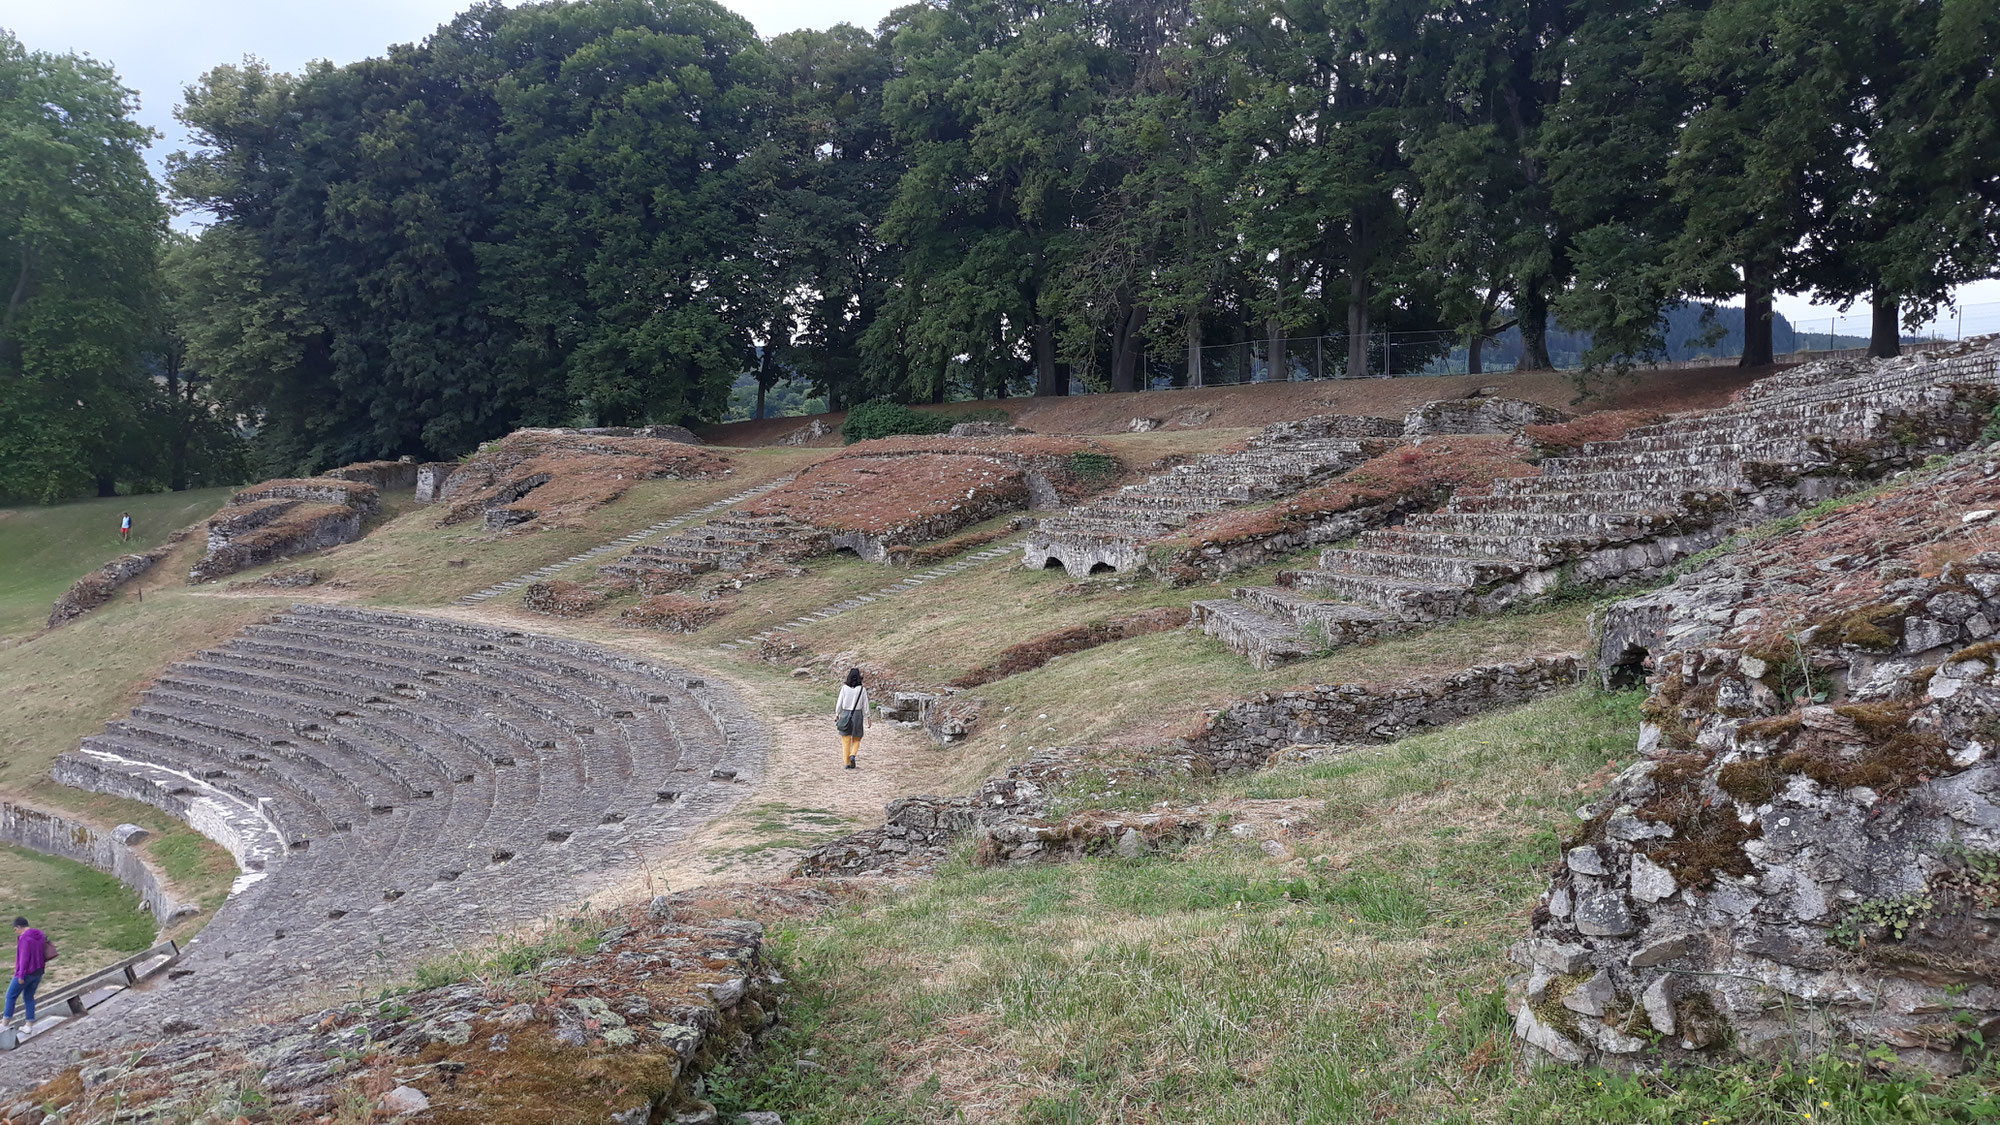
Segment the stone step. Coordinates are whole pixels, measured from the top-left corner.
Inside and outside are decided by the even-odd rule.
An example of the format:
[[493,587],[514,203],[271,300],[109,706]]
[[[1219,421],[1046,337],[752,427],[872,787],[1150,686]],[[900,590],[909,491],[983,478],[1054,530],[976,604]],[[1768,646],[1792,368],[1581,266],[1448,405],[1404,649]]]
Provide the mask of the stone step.
[[1300,630],[1290,624],[1258,612],[1255,608],[1238,601],[1218,599],[1193,602],[1191,608],[1204,633],[1216,638],[1233,651],[1245,657],[1253,666],[1267,671],[1317,654],[1314,645]]
[[1538,568],[1557,565],[1588,551],[1615,541],[1614,537],[1582,535],[1571,537],[1487,533],[1444,532],[1396,528],[1363,532],[1356,545],[1369,552],[1418,556],[1481,558],[1525,562]]
[[1737,488],[1708,488],[1695,489],[1664,488],[1647,490],[1605,491],[1550,489],[1529,493],[1480,495],[1456,497],[1446,512],[1454,514],[1530,514],[1580,517],[1589,512],[1633,513],[1656,509],[1664,502],[1674,504],[1684,511],[1691,507],[1704,511],[1711,511],[1735,505],[1743,495]]
[[1743,480],[1739,464],[1733,462],[1713,465],[1683,465],[1545,476],[1509,477],[1496,479],[1492,485],[1492,496],[1524,495],[1547,492],[1664,493],[1737,488]]
[[1438,621],[1458,615],[1467,603],[1469,592],[1465,586],[1408,579],[1391,578],[1327,569],[1281,570],[1276,577],[1279,585],[1353,603],[1387,610],[1413,621]]
[[1406,531],[1482,535],[1554,537],[1577,535],[1616,540],[1645,537],[1671,530],[1684,518],[1684,513],[1664,511],[1475,512],[1454,508],[1437,512],[1411,514],[1403,526]]
[[1368,550],[1334,548],[1322,552],[1319,569],[1463,588],[1484,588],[1518,577],[1536,566],[1532,559],[1394,554]]
[[1281,586],[1236,587],[1231,593],[1239,603],[1291,626],[1307,636],[1319,650],[1324,651],[1366,642],[1402,630],[1405,626],[1399,617],[1378,608],[1346,602],[1329,601],[1295,589]]

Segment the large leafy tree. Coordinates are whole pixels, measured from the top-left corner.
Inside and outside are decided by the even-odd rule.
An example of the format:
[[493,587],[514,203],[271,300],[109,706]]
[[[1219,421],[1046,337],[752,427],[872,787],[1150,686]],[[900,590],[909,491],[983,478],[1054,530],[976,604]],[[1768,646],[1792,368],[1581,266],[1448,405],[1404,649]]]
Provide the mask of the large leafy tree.
[[133,96],[108,67],[86,58],[29,51],[11,35],[0,31],[0,496],[54,500],[93,488],[106,495],[144,453],[144,410],[154,391],[140,360],[165,212],[141,153],[152,134],[132,118]]
[[1796,83],[1813,97],[1805,112],[1821,152],[1832,154],[1807,238],[1805,278],[1820,295],[1844,304],[1861,297],[1872,304],[1870,355],[1896,356],[1904,322],[1915,328],[1933,317],[1955,287],[1993,270],[2000,231],[2000,134],[1994,121],[2000,98],[1993,60],[2000,49],[2000,7],[1961,0],[1786,0],[1786,18],[1799,30],[1787,42],[1798,54]]

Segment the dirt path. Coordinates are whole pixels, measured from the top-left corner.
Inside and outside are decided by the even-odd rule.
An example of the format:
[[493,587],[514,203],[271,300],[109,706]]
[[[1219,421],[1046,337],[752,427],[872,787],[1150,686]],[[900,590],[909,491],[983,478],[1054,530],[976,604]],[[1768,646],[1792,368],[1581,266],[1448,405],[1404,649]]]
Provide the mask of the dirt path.
[[957,765],[922,732],[879,721],[871,723],[854,771],[842,769],[831,711],[835,689],[831,682],[788,680],[769,686],[746,675],[742,660],[665,635],[521,614],[503,605],[466,607],[430,607],[409,612],[446,616],[488,625],[568,636],[699,670],[705,677],[726,682],[772,731],[772,749],[762,782],[731,810],[708,823],[686,841],[647,856],[625,877],[597,896],[607,902],[622,902],[705,884],[783,878],[800,855],[828,839],[881,822],[884,804],[900,797],[941,791]]

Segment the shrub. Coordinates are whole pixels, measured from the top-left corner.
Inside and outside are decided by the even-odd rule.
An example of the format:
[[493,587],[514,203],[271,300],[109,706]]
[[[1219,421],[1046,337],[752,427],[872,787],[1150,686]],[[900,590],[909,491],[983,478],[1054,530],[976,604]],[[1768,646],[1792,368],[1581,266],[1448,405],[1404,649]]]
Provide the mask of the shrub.
[[939,434],[947,432],[955,420],[945,416],[922,412],[905,405],[884,400],[877,400],[857,405],[851,409],[841,428],[842,436],[848,444],[900,434]]
[[1115,457],[1101,452],[1083,451],[1071,454],[1067,460],[1068,469],[1081,483],[1092,487],[1115,478],[1124,468]]

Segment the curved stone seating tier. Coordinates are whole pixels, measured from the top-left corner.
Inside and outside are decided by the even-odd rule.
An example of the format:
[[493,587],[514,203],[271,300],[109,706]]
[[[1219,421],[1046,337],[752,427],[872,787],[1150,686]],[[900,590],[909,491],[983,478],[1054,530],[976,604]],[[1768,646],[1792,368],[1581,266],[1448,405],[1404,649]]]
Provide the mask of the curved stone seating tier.
[[[177,969],[189,975],[105,1006],[64,1036],[65,1051],[112,1044],[124,1035],[152,1032],[169,1016],[198,1023],[258,1017],[265,1007],[397,975],[426,957],[572,905],[614,880],[639,875],[644,856],[695,831],[760,777],[769,739],[726,690],[627,654],[577,641],[383,611],[304,605],[166,670],[125,716],[58,759],[52,772],[64,784],[146,801],[185,820],[229,849],[247,873]],[[0,1061],[0,1082],[40,1054],[32,1043]]]
[[1743,524],[1787,514],[1852,486],[1868,474],[1973,440],[1981,411],[1964,409],[1968,390],[1991,398],[2000,387],[2000,342],[1989,340],[1947,355],[1933,353],[1889,361],[1828,361],[1793,369],[1752,384],[1728,407],[1633,429],[1619,439],[1586,443],[1574,455],[1547,459],[1537,476],[1499,479],[1483,495],[1455,497],[1439,512],[1413,515],[1399,527],[1364,532],[1352,548],[1326,550],[1314,569],[1280,572],[1277,587],[1237,589],[1232,600],[1194,603],[1202,628],[1265,669],[1348,643],[1467,613],[1491,612],[1541,596],[1566,581],[1598,582],[1657,570],[1713,545]]
[[1207,454],[1069,512],[1043,520],[1024,543],[1024,565],[1035,570],[1061,564],[1072,577],[1084,577],[1097,570],[1127,571],[1144,565],[1144,544],[1170,533],[1197,518],[1225,508],[1287,496],[1346,471],[1366,456],[1360,443],[1350,440],[1319,438],[1266,444],[1238,453]]

